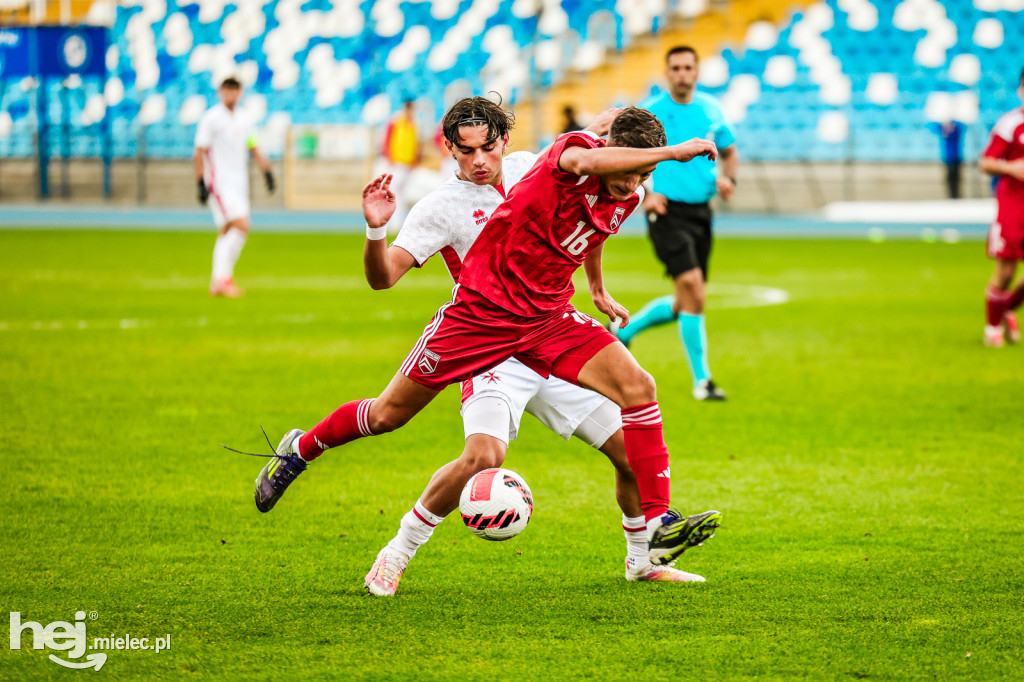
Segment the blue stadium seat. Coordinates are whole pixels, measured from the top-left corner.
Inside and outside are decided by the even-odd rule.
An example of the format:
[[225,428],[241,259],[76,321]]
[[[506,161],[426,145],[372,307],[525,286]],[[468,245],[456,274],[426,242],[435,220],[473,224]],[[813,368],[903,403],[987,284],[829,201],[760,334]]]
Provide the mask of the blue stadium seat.
[[[822,84],[812,78],[828,78],[798,60],[796,81],[780,89],[763,82],[760,99],[749,108],[747,119],[738,126],[750,154],[763,159],[839,159],[847,156],[901,160],[933,160],[938,156],[933,135],[922,131],[925,104],[931,92],[959,92],[966,87],[949,81],[949,63],[958,54],[971,53],[981,61],[982,79],[972,87],[979,95],[980,106],[973,138],[981,137],[1002,111],[1016,105],[1015,82],[1024,61],[1024,41],[1014,39],[1024,33],[1024,11],[982,12],[969,0],[953,0],[941,4],[957,28],[957,40],[940,66],[926,67],[915,62],[915,49],[927,30],[904,31],[892,24],[895,11],[902,0],[873,0],[879,19],[873,31],[858,31],[835,0],[825,0],[834,15],[834,25],[824,33],[844,75],[850,79],[853,94],[846,109],[853,135],[851,144],[824,144],[815,138],[819,113],[830,108],[822,102]],[[370,15],[374,0],[360,2],[365,24],[355,35],[307,36],[308,27],[276,0],[269,0],[260,10],[266,26],[235,59],[237,64],[252,59],[258,64],[249,91],[266,97],[268,115],[286,111],[294,122],[361,122],[364,101],[384,91],[397,109],[402,99],[412,95],[442,104],[448,84],[465,79],[476,94],[486,87],[481,71],[489,56],[482,39],[493,26],[505,26],[520,54],[528,54],[537,37],[537,16],[518,18],[512,12],[513,0],[498,0],[480,31],[474,31],[453,65],[435,73],[429,66],[430,50],[473,9],[482,9],[481,0],[463,0],[451,18],[434,19],[430,2],[401,2],[404,24],[395,36],[379,36]],[[111,34],[119,55],[111,72],[123,81],[125,101],[107,109],[118,155],[134,155],[140,126],[134,119],[143,100],[154,91],[165,95],[168,112],[163,122],[144,131],[147,153],[155,157],[178,158],[190,156],[194,127],[181,124],[176,114],[184,100],[198,94],[214,102],[215,94],[210,71],[194,73],[189,69],[190,54],[171,55],[163,30],[167,17],[157,17],[152,26],[159,78],[155,88],[139,91],[128,30],[130,20],[144,11],[140,6],[118,6]],[[563,45],[562,64],[533,76],[539,87],[548,87],[566,76],[568,63],[582,41],[595,41],[609,49],[620,49],[631,42],[618,0],[562,0],[561,6],[574,33]],[[326,109],[317,105],[310,51],[321,44],[329,45],[334,62],[351,59],[359,65],[362,78]],[[779,28],[778,43],[761,50],[723,45],[721,52],[732,75],[744,73],[762,77],[768,59],[776,55],[799,56],[800,47],[791,43],[805,12],[798,12]],[[11,134],[0,142],[0,156],[18,156],[31,154],[31,93],[22,93],[8,82],[0,95],[0,108],[14,120]],[[186,17],[194,48],[221,46],[224,22],[236,12],[254,11],[228,3],[220,17],[202,22],[199,5],[167,0],[167,16],[178,13]],[[404,41],[413,27],[426,27],[432,44],[412,57],[410,67],[397,74],[386,70],[387,55]],[[873,73],[898,73],[898,97],[891,106],[879,107],[866,100],[867,80]],[[995,50],[972,44],[975,25],[985,17],[1000,21],[1005,41]],[[86,100],[100,91],[100,83],[88,81],[67,100],[71,120],[80,120]],[[282,91],[274,88],[275,69],[292,60],[299,68],[298,82]],[[61,122],[59,84],[51,83],[47,91],[54,106],[49,114],[52,124]],[[331,12],[334,0],[309,0],[302,5],[303,12]],[[88,135],[71,143],[74,150],[90,156],[100,152]],[[273,44],[299,37],[294,53],[275,54]],[[665,16],[641,17],[655,31],[665,26]],[[523,87],[504,94],[511,105],[520,100]],[[721,97],[728,86],[707,90]],[[673,12],[677,3],[669,2],[664,11]]]

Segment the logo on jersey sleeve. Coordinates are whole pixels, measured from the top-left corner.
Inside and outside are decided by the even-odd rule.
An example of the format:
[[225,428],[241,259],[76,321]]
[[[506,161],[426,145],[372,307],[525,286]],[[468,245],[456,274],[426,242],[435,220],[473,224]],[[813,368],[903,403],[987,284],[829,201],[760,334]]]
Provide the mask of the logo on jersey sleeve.
[[597,196],[588,194],[584,196],[586,196],[586,200],[589,206],[592,208],[595,206],[597,200]]
[[624,218],[625,208],[621,207],[617,207],[615,210],[610,223],[612,229],[614,230],[618,228]]
[[424,349],[423,353],[418,363],[419,369],[425,374],[430,374],[436,371],[441,356],[428,349]]
[[485,211],[481,209],[477,209],[479,210],[474,211],[472,215],[475,220],[476,225],[480,225],[487,222],[488,217]]

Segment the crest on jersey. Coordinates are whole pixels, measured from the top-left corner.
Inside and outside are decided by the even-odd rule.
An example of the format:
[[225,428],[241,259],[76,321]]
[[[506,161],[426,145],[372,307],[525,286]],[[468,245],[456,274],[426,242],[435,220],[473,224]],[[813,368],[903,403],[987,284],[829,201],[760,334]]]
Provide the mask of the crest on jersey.
[[430,374],[436,371],[441,356],[428,349],[424,349],[423,353],[418,363],[419,369],[425,374]]
[[621,223],[623,219],[625,211],[624,207],[617,207],[615,210],[610,222],[612,229],[617,229]]

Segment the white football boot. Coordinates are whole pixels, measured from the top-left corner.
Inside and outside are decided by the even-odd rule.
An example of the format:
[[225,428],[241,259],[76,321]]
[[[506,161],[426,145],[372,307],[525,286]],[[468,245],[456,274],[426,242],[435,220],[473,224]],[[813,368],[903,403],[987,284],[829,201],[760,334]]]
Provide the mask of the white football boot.
[[984,329],[984,334],[983,341],[985,346],[990,347],[1003,347],[1005,344],[1005,331],[1003,326],[994,326],[986,325]]
[[1006,340],[1014,344],[1019,344],[1022,340],[1021,330],[1017,316],[1014,311],[1009,311],[1004,314],[1003,325]]
[[402,577],[411,558],[402,551],[386,546],[377,555],[374,565],[364,579],[364,583],[370,594],[378,596],[391,596],[395,595]]
[[626,557],[625,577],[627,581],[654,581],[677,582],[706,582],[705,578],[699,575],[685,572],[667,565],[660,566],[649,563],[641,567],[637,568],[637,561],[631,557]]

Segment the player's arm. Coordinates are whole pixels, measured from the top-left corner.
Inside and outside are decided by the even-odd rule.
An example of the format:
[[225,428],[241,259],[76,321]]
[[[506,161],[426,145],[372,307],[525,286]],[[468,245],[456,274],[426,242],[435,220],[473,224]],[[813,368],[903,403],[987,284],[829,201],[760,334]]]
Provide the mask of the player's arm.
[[259,148],[256,143],[255,136],[249,138],[248,143],[250,155],[259,167],[263,175],[268,193],[272,194],[276,187],[275,179],[272,171],[272,167],[269,159]]
[[416,264],[415,257],[404,249],[393,245],[388,247],[386,225],[395,211],[395,195],[390,189],[391,175],[384,174],[371,181],[363,190],[363,211],[367,226],[367,236],[364,248],[363,260],[365,278],[373,290],[389,289]]
[[997,176],[1008,175],[1024,182],[1024,159],[1020,159],[1012,161],[1000,158],[989,156],[981,156],[979,160],[979,166],[980,170],[990,175]]
[[617,318],[621,318],[620,326],[624,326],[628,323],[629,311],[616,302],[607,291],[603,282],[602,259],[603,243],[588,254],[584,260],[584,269],[588,282],[588,287],[595,306],[599,311],[607,315],[613,321]]
[[199,119],[194,140],[194,151],[193,160],[197,189],[198,200],[202,204],[206,204],[209,198],[210,193],[205,181],[205,157],[212,145],[213,139],[209,111]]
[[388,246],[386,238],[372,239],[368,237],[365,242],[363,258],[365,277],[373,290],[389,289],[416,264],[415,258],[406,250],[397,246]]
[[206,148],[202,148],[197,146],[194,151],[193,160],[194,167],[197,184],[197,198],[201,204],[206,204],[209,198],[209,190],[205,184],[204,175],[204,156],[207,150]]
[[639,149],[641,148],[617,147],[587,148],[576,146],[567,146],[559,157],[558,164],[561,170],[581,176],[600,176],[638,171],[655,165],[663,161],[673,161],[687,162],[698,156],[705,156],[714,161],[717,157],[717,149],[713,142],[703,139],[695,138],[673,146]]
[[719,173],[716,179],[717,190],[722,199],[727,201],[731,199],[732,195],[735,190],[739,159],[739,154],[734,144],[719,150]]
[[1009,147],[1012,142],[1015,130],[1015,125],[1007,125],[1007,120],[1005,116],[996,125],[991,134],[987,145],[979,159],[979,169],[989,175],[998,176],[1008,175],[1019,180],[1024,180],[1024,158],[1013,161],[1007,159]]

